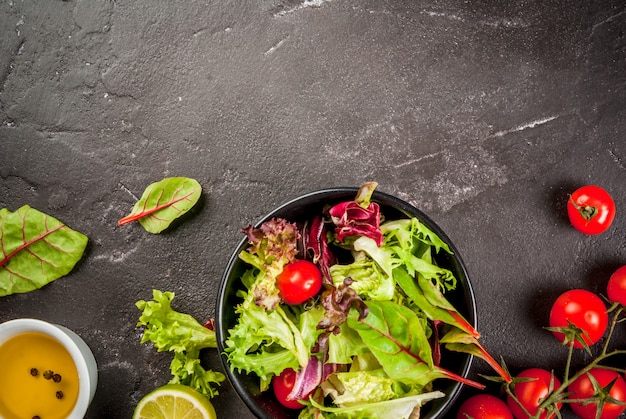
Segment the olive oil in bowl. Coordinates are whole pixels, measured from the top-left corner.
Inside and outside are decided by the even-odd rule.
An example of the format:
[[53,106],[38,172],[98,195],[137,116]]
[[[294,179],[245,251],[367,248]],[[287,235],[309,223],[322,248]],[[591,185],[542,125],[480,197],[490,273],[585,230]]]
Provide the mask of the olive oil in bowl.
[[0,411],[3,417],[10,419],[32,418],[49,419],[62,419],[67,417],[72,410],[77,400],[79,386],[77,369],[70,355],[60,342],[50,336],[37,332],[27,332],[15,336],[0,345],[0,363],[3,372],[0,376]]
[[97,365],[91,351],[85,342],[72,331],[62,326],[35,319],[17,319],[0,324],[0,418],[7,419],[79,419],[83,418],[94,395],[97,383]]

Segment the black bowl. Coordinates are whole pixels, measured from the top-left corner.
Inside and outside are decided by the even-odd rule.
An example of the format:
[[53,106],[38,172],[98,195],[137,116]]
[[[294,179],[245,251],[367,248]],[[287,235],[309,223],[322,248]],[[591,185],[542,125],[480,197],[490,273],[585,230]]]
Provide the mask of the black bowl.
[[[248,246],[247,239],[243,238],[234,251],[224,273],[218,293],[216,312],[216,324],[217,344],[229,380],[242,400],[257,417],[271,419],[287,419],[296,418],[299,412],[285,408],[275,399],[272,391],[260,392],[257,377],[253,374],[249,375],[232,371],[224,352],[224,344],[230,330],[237,322],[235,307],[240,301],[235,292],[243,287],[240,280],[242,275],[249,267],[238,258],[239,253]],[[476,326],[475,298],[466,269],[457,249],[440,227],[421,211],[406,202],[388,194],[375,191],[371,199],[380,205],[382,213],[387,220],[412,217],[417,218],[447,243],[452,253],[440,252],[435,256],[437,264],[453,272],[458,281],[457,288],[447,293],[446,297],[472,325]],[[255,226],[259,227],[263,222],[278,216],[294,222],[307,220],[314,214],[321,212],[324,206],[354,199],[359,188],[341,187],[312,192],[285,203],[261,219]],[[460,393],[462,384],[454,381],[441,379],[434,382],[435,388],[445,393],[445,397],[427,402],[422,409],[422,418],[443,418]],[[444,352],[441,366],[464,377],[468,376],[472,360],[471,355],[454,352]]]

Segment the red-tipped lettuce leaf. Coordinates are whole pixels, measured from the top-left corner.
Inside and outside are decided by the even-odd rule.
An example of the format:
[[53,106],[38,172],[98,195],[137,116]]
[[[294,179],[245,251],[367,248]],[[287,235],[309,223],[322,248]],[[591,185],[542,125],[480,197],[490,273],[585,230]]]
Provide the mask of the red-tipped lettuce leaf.
[[288,222],[281,218],[274,218],[263,223],[258,229],[250,225],[242,231],[247,236],[250,246],[238,254],[241,260],[257,268],[260,272],[259,278],[255,282],[250,292],[254,297],[255,304],[269,310],[274,309],[281,300],[276,283],[276,276],[281,273],[285,265],[296,260],[298,249],[297,243],[300,238],[300,234],[296,224]]
[[327,240],[327,230],[322,216],[318,215],[313,218],[312,223],[304,225],[304,232],[302,236],[304,252],[311,256],[312,260],[319,268],[322,274],[324,283],[328,284],[332,284],[332,279],[329,267],[337,263],[336,257],[329,248]]
[[377,184],[374,182],[368,182],[361,186],[354,201],[348,201],[337,204],[329,209],[329,213],[335,226],[336,237],[339,242],[343,242],[346,238],[354,236],[364,236],[369,237],[374,240],[379,247],[383,242],[383,235],[380,229],[380,218],[381,220],[380,206],[374,202],[370,202],[371,197]]
[[328,338],[331,333],[336,334],[340,333],[340,327],[347,319],[351,308],[354,308],[358,313],[358,319],[361,320],[368,315],[369,310],[366,304],[350,285],[353,281],[349,278],[345,278],[343,283],[336,287],[332,285],[325,284],[320,303],[324,308],[324,315],[321,321],[317,324],[317,329],[325,331],[319,335],[317,343],[312,351],[326,353],[328,349]]
[[316,356],[311,356],[306,366],[301,370],[296,373],[296,380],[293,389],[286,397],[287,400],[301,400],[305,399],[316,390],[317,387],[331,374],[337,370],[337,365],[323,362]]

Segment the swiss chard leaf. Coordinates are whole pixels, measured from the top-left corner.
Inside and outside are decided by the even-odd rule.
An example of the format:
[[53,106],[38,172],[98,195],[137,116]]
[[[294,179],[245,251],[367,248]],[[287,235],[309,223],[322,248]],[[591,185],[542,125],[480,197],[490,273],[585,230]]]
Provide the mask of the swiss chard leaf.
[[88,239],[85,235],[71,229],[58,220],[27,205],[12,213],[6,208],[0,209],[0,297],[16,293],[25,293],[39,288],[69,273],[81,258],[87,245]]
[[404,375],[410,376],[414,373],[410,372],[417,360],[433,368],[432,356],[429,343],[422,325],[417,316],[412,310],[402,305],[389,301],[367,301],[369,311],[367,317],[359,319],[355,322],[353,318],[349,318],[349,326],[355,329],[389,375],[393,378],[402,379]]
[[437,306],[430,301],[414,279],[403,269],[403,268],[399,267],[393,270],[393,276],[399,286],[414,303],[432,320],[439,320],[464,330],[471,334],[474,333],[473,327],[457,313],[454,309],[450,310],[451,305],[449,303],[444,307]]
[[197,202],[201,195],[202,189],[200,184],[194,179],[183,177],[170,177],[157,182],[153,183],[146,188],[141,198],[134,206],[129,215],[119,220],[118,225],[123,225],[138,220],[145,230],[156,235],[169,227],[174,220],[189,211]]
[[367,304],[369,308],[369,314],[364,319],[358,320],[353,312],[348,319],[348,325],[357,331],[365,343],[377,359],[385,372],[389,377],[406,383],[419,385],[423,387],[438,378],[448,378],[481,389],[485,387],[481,384],[471,381],[433,364],[431,348],[417,315],[408,307],[388,301],[369,301]]
[[486,362],[507,382],[511,382],[512,379],[509,372],[493,358],[478,340],[478,339],[464,331],[456,328],[453,328],[440,339],[440,343],[445,344],[446,348],[452,351],[467,353],[478,357],[482,359]]

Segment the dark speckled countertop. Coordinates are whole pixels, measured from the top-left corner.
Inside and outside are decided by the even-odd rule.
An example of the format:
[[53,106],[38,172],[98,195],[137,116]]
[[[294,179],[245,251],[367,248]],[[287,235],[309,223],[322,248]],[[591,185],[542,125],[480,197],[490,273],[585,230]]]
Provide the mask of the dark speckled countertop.
[[[174,2],[139,0],[1,0],[0,11],[0,207],[15,210],[26,203],[57,218],[90,237],[84,260],[68,275],[34,292],[0,298],[0,322],[19,317],[34,317],[60,323],[79,333],[94,350],[101,380],[87,418],[128,418],[142,395],[169,380],[169,356],[139,343],[137,299],[149,298],[153,287],[176,292],[175,306],[203,321],[214,316],[217,286],[230,255],[241,238],[240,229],[291,198],[324,187],[360,185],[364,180],[377,180],[380,190],[407,200],[431,216],[449,234],[467,265],[477,299],[478,323],[484,345],[514,372],[532,366],[562,369],[566,353],[545,330],[549,306],[558,293],[574,287],[603,292],[610,273],[626,262],[626,5],[620,0],[594,2],[494,1],[218,0]],[[197,178],[204,190],[200,207],[185,222],[159,236],[146,233],[138,224],[118,227],[116,221],[127,213],[147,185],[170,175]],[[587,183],[599,184],[613,194],[619,211],[611,230],[600,236],[583,236],[569,226],[565,213],[566,194]],[[214,402],[221,418],[252,417],[228,383]],[[491,372],[483,362],[474,361],[472,376]],[[208,355],[215,368],[221,370],[217,355]]]

